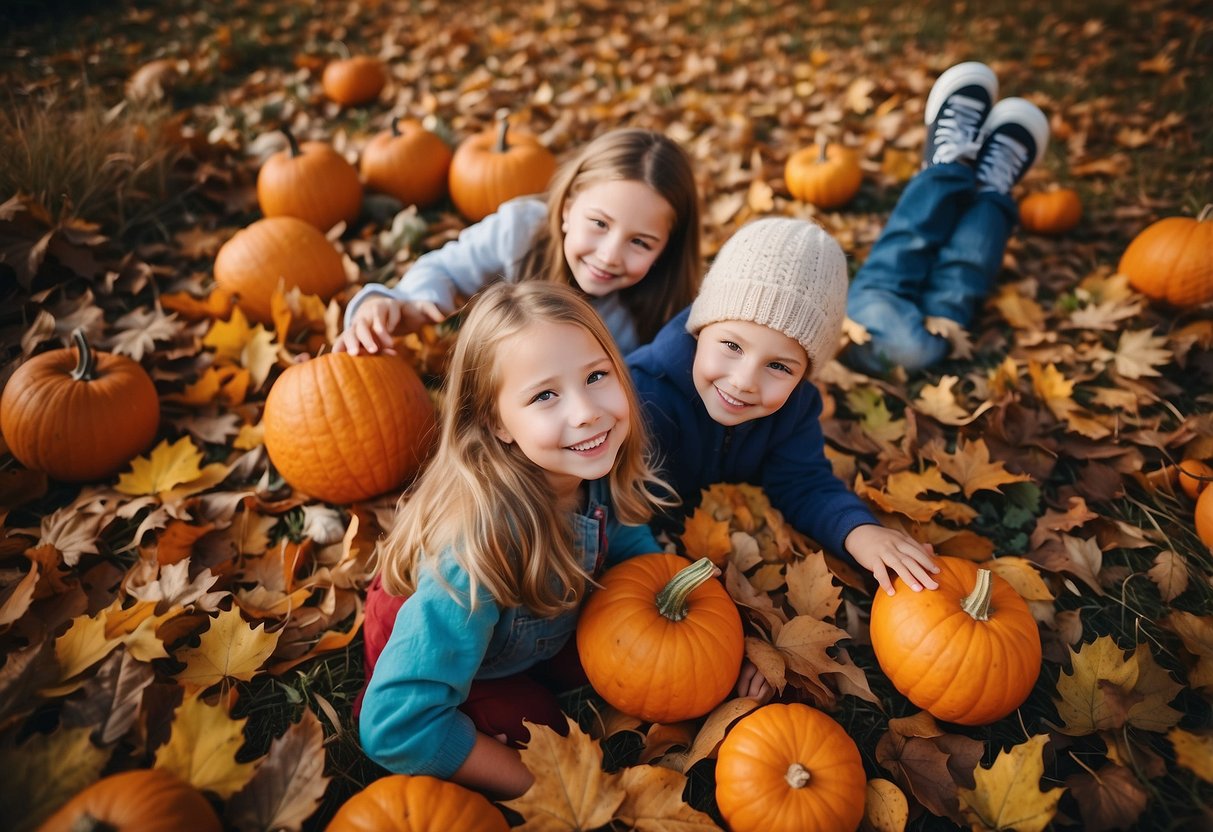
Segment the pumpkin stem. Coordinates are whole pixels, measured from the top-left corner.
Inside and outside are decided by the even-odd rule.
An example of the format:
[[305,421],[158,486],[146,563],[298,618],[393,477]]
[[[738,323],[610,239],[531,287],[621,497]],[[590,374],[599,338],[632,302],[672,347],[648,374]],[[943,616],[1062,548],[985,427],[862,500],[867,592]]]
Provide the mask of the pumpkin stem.
[[1196,219],[1199,221],[1205,221],[1213,217],[1213,203],[1206,204]]
[[507,132],[509,127],[508,120],[509,113],[507,109],[503,108],[496,113],[498,130],[495,144],[493,150],[497,153],[504,153],[508,151],[509,147],[507,140]]
[[992,572],[987,569],[978,569],[976,585],[973,590],[964,600],[961,608],[975,620],[984,621],[989,619],[992,585],[991,578]]
[[715,574],[717,569],[709,558],[704,557],[677,572],[657,595],[656,602],[658,612],[668,620],[679,621],[685,618],[689,612],[687,600],[691,593]]
[[297,140],[293,135],[293,133],[287,127],[283,127],[279,130],[287,139],[289,144],[290,154],[292,158],[298,157],[301,153]]
[[70,832],[117,832],[117,827],[111,824],[105,822],[95,817],[86,811],[76,818],[70,826]]
[[799,762],[795,762],[790,765],[785,775],[785,780],[791,788],[796,789],[804,788],[809,782],[811,778],[810,772]]
[[399,137],[401,134],[398,127],[400,117],[397,115],[392,117],[390,128],[393,137]]
[[71,372],[71,378],[78,381],[91,381],[97,378],[95,362],[95,354],[86,339],[83,327],[77,327],[70,335],[78,350],[78,360],[76,368]]
[[817,163],[821,164],[827,161],[827,148],[829,144],[828,139],[822,137],[818,143],[820,148]]

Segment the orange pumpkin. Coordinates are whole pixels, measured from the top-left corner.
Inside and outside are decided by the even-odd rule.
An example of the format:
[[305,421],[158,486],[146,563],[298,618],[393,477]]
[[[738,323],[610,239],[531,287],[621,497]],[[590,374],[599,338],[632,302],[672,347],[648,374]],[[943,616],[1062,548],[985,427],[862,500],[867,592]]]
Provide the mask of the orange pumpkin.
[[170,773],[157,769],[129,771],[108,776],[94,783],[73,797],[39,827],[38,832],[73,832],[77,830],[103,829],[115,832],[220,832],[222,826],[212,806],[199,791]]
[[237,304],[251,320],[268,324],[272,321],[271,298],[281,283],[284,291],[297,287],[304,294],[320,296],[325,302],[348,283],[340,254],[316,227],[295,217],[280,216],[260,220],[239,231],[220,248],[214,263],[214,278],[220,287],[238,297]]
[[345,352],[331,353],[291,366],[276,379],[266,399],[263,420],[265,445],[271,460],[284,479],[297,490],[331,503],[342,504],[369,498],[396,488],[417,472],[436,439],[434,406],[423,384],[411,367],[401,357],[384,355],[353,356]]
[[290,148],[272,155],[262,166],[257,177],[257,194],[260,207],[265,217],[290,216],[304,220],[324,232],[340,221],[351,222],[357,218],[362,204],[362,188],[357,170],[328,144],[314,141],[299,144],[289,130],[283,129]]
[[823,712],[800,703],[766,705],[745,716],[732,727],[719,748],[715,772],[717,805],[732,832],[851,832],[858,828],[864,814],[866,778],[858,748],[842,727]]
[[378,134],[368,144],[361,155],[361,171],[368,187],[395,197],[404,203],[425,207],[438,201],[446,192],[448,176],[453,154],[449,146],[436,134],[426,129],[417,120],[393,118],[390,130]]
[[650,722],[669,723],[704,715],[727,697],[737,680],[744,649],[740,615],[726,589],[712,578],[716,569],[707,557],[689,565],[686,559],[670,554],[651,554],[634,557],[608,570],[583,607],[577,629],[577,646],[584,670],[595,691],[620,711]]
[[1184,459],[1178,465],[1178,482],[1184,493],[1193,500],[1197,499],[1213,479],[1213,466],[1197,459]]
[[785,180],[788,190],[794,198],[825,209],[840,207],[850,201],[860,189],[863,176],[856,153],[840,145],[825,143],[810,146],[793,153],[785,163]]
[[878,592],[871,605],[870,636],[879,665],[896,688],[916,705],[940,719],[966,725],[984,725],[1004,717],[1020,706],[1033,688],[1040,671],[1042,651],[1038,629],[1026,603],[1006,580],[964,559],[939,556],[938,590],[914,592],[899,579],[894,582],[895,595]]
[[473,221],[478,221],[496,211],[500,204],[514,197],[544,192],[556,168],[555,156],[532,135],[517,131],[510,133],[507,118],[502,114],[495,129],[487,130],[465,139],[456,150],[451,161],[448,180],[450,196],[455,206],[463,216]]
[[1126,275],[1131,286],[1151,299],[1180,307],[1197,306],[1213,299],[1213,205],[1207,205],[1196,219],[1185,217],[1169,217],[1153,223],[1134,238],[1124,252],[1117,271]]
[[28,468],[44,472],[54,479],[70,482],[85,482],[112,476],[152,443],[158,428],[160,415],[159,398],[151,378],[140,365],[126,356],[92,351],[81,329],[77,329],[71,334],[76,347],[45,352],[30,358],[13,373],[0,396],[0,428],[13,456]]
[[383,63],[377,59],[366,56],[355,56],[334,60],[326,65],[322,75],[322,89],[326,97],[343,106],[349,106],[367,103],[377,98],[387,81],[387,74]]
[[1078,224],[1082,216],[1082,204],[1077,192],[1069,188],[1054,188],[1047,191],[1036,192],[1026,195],[1019,205],[1020,220],[1025,229],[1034,233],[1050,235],[1062,234],[1071,230]]
[[326,827],[326,832],[475,832],[508,832],[509,827],[500,811],[480,794],[453,783],[428,776],[397,774],[381,778],[345,802]]
[[1194,511],[1194,525],[1199,538],[1213,553],[1213,488],[1205,488],[1197,499]]

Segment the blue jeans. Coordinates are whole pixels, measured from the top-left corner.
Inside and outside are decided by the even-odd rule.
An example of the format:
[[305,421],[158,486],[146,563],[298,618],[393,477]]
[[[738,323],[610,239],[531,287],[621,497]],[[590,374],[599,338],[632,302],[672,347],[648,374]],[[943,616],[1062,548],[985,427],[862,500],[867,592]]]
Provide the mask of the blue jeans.
[[959,162],[931,166],[916,174],[903,192],[878,240],[852,282],[848,291],[847,316],[866,327],[872,338],[866,345],[850,345],[843,359],[863,372],[881,375],[897,364],[912,372],[930,366],[948,355],[948,341],[925,330],[924,317],[944,317],[968,327],[990,290],[1000,269],[1008,237],[1018,220],[1018,208],[1009,195],[993,191],[977,192],[974,168]]

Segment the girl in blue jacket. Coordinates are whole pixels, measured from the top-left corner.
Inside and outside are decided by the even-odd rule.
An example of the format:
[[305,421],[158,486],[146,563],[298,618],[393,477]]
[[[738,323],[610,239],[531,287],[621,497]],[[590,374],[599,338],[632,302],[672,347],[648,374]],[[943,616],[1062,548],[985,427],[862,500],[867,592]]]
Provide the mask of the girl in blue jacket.
[[391,351],[393,332],[411,332],[456,312],[457,295],[469,297],[491,281],[549,280],[575,287],[589,300],[624,353],[651,340],[661,326],[694,298],[701,273],[699,196],[689,159],[676,143],[658,132],[638,129],[616,129],[598,136],[558,171],[545,200],[532,195],[504,202],[496,213],[463,230],[458,239],[420,257],[394,286],[366,285],[347,305],[343,331],[334,348],[353,353]]
[[721,481],[759,485],[792,525],[837,555],[848,556],[870,572],[886,592],[893,594],[892,571],[913,589],[936,588],[932,549],[899,530],[885,528],[835,475],[824,453],[820,395],[808,377],[833,358],[840,338],[847,292],[846,259],[837,242],[820,226],[791,218],[765,218],[744,226],[720,249],[694,303],[665,326],[654,341],[627,358],[663,474],[688,510],[698,503],[702,489]]
[[433,775],[500,796],[523,794],[533,779],[510,742],[527,738],[522,719],[568,729],[547,683],[554,670],[568,669],[578,611],[591,579],[610,563],[660,549],[645,524],[662,504],[652,493],[669,489],[650,469],[637,400],[618,348],[594,310],[570,288],[533,280],[520,284],[498,283],[474,298],[455,347],[446,384],[439,449],[411,495],[401,499],[396,525],[381,547],[383,588],[406,597],[365,692],[360,717],[360,736],[367,755],[392,772]]

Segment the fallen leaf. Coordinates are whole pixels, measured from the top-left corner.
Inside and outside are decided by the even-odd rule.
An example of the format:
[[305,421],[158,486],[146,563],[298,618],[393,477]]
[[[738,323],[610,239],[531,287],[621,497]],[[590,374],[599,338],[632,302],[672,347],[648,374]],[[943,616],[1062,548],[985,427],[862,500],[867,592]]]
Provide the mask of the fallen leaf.
[[874,778],[867,781],[865,793],[865,809],[863,823],[860,828],[866,832],[904,832],[909,816],[908,802],[903,792],[892,782],[879,778]]
[[234,607],[227,611],[222,611],[212,620],[210,628],[202,634],[199,646],[179,650],[174,657],[187,666],[176,677],[188,691],[202,690],[229,678],[247,681],[251,679],[274,651],[281,632],[268,633],[264,627],[251,627],[242,617],[238,608]]
[[1043,772],[1043,749],[1048,740],[1048,735],[1035,735],[1025,742],[999,753],[990,769],[979,767],[974,773],[976,784],[973,789],[960,789],[959,794],[961,810],[975,828],[991,830],[1015,830],[1019,832],[1041,832],[1051,824],[1064,788],[1053,788],[1043,792],[1039,787]]
[[704,506],[700,504],[695,510],[691,517],[687,519],[681,540],[687,555],[694,558],[707,557],[718,566],[722,566],[732,550],[728,521],[715,519]]
[[686,804],[682,798],[687,778],[679,773],[663,767],[646,765],[625,768],[620,774],[620,784],[626,793],[625,799],[615,812],[615,817],[632,829],[642,832],[690,832],[694,830],[719,830],[718,826],[712,818]]
[[1135,379],[1146,377],[1156,377],[1162,374],[1155,368],[1171,363],[1173,357],[1171,351],[1165,348],[1167,338],[1163,336],[1154,336],[1150,330],[1122,331],[1117,346],[1115,356],[1115,365],[1117,373],[1126,378]]
[[1182,556],[1172,550],[1163,550],[1157,554],[1147,574],[1158,588],[1162,601],[1169,603],[1187,590],[1189,578],[1187,566]]
[[798,614],[820,620],[833,619],[841,602],[842,587],[834,582],[823,555],[819,552],[814,552],[805,558],[788,564],[786,571],[787,594],[788,602]]
[[1011,473],[1005,469],[1005,463],[1000,460],[991,461],[989,449],[982,438],[966,441],[962,437],[957,443],[955,451],[949,454],[937,445],[924,450],[924,455],[935,461],[942,473],[960,485],[966,497],[971,498],[976,492],[984,490],[1001,491],[1001,486],[1016,482],[1029,482],[1033,479],[1028,475]]
[[1192,733],[1175,727],[1167,734],[1174,750],[1177,763],[1191,771],[1206,782],[1213,783],[1213,732]]
[[1083,829],[1099,832],[1132,828],[1147,806],[1149,796],[1142,784],[1129,769],[1113,764],[1108,764],[1095,771],[1083,771],[1066,778],[1066,785],[1079,805]]
[[1056,688],[1058,713],[1063,723],[1062,731],[1067,734],[1081,736],[1104,730],[1113,730],[1123,727],[1127,720],[1128,714],[1121,701],[1113,696],[1116,688],[1124,692],[1131,692],[1138,681],[1139,667],[1136,657],[1126,660],[1124,651],[1119,648],[1110,636],[1103,636],[1090,643],[1082,645],[1078,652],[1070,651],[1071,670],[1059,676]]
[[232,719],[222,704],[208,705],[197,694],[187,695],[174,714],[169,741],[156,751],[154,767],[171,773],[201,790],[213,792],[225,800],[243,787],[253,776],[256,766],[254,762],[238,762],[236,756],[244,742],[243,731],[246,719]]
[[191,486],[200,486],[197,490],[203,490],[218,483],[215,477],[220,474],[226,475],[227,467],[218,462],[200,468],[203,456],[201,451],[196,448],[188,436],[183,436],[174,443],[164,440],[154,448],[149,456],[140,456],[132,461],[130,471],[120,475],[116,490],[134,496],[155,495],[165,502],[174,495],[184,496],[189,495]]
[[36,733],[21,745],[11,745],[11,739],[0,746],[0,765],[6,774],[0,780],[0,801],[9,824],[19,819],[24,829],[36,829],[40,823],[77,793],[98,780],[111,752],[93,745],[90,739],[90,727],[60,728],[49,734]]
[[330,778],[325,773],[324,730],[312,711],[305,708],[301,720],[289,726],[284,734],[273,741],[253,776],[225,805],[225,818],[239,830],[286,830],[297,832],[321,803]]

